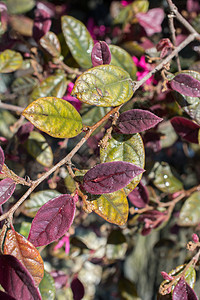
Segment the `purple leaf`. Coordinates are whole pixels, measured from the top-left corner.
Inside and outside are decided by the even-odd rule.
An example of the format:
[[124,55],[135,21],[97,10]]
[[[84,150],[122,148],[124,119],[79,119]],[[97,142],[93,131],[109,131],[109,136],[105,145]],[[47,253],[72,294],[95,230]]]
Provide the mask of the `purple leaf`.
[[42,300],[39,291],[35,285],[33,279],[30,274],[27,270],[18,259],[11,255],[0,255],[0,283],[6,292],[11,296],[17,299],[36,300]]
[[172,300],[198,300],[198,299],[194,291],[193,290],[187,283],[184,279],[183,276],[176,285],[173,291],[172,298]]
[[83,181],[83,188],[88,192],[92,194],[96,194],[111,193],[118,190],[123,188],[131,182],[133,178],[145,171],[143,169],[131,163],[122,161],[117,161],[113,162],[109,162],[97,165],[89,170],[84,176]]
[[0,291],[0,299],[3,300],[16,300],[16,298],[14,298],[8,294],[2,291]]
[[193,143],[197,143],[198,145],[198,134],[200,127],[200,126],[193,122],[188,119],[181,117],[175,117],[170,120],[170,121],[173,127],[177,134],[187,141]]
[[35,15],[34,23],[33,28],[33,38],[37,41],[49,31],[51,26],[51,21],[49,13],[48,14],[47,10],[41,9],[37,9]]
[[16,134],[19,139],[21,143],[24,143],[27,139],[29,135],[29,134],[32,130],[33,132],[34,126],[32,123],[28,122],[27,123],[22,125],[18,130]]
[[6,31],[7,27],[8,17],[7,9],[6,5],[2,2],[0,2],[0,15],[1,29],[2,33]]
[[193,12],[197,13],[200,12],[200,5],[199,0],[187,0],[187,11],[189,12]]
[[140,25],[143,27],[149,37],[155,33],[161,32],[162,28],[161,29],[161,24],[164,18],[164,13],[163,9],[159,8],[153,8],[155,9],[151,9],[146,13],[137,13],[136,16]]
[[72,196],[67,194],[62,195],[50,200],[41,207],[38,211],[32,223],[28,239],[35,247],[46,245],[58,239],[63,236],[65,232],[69,229],[73,221],[75,213],[75,202]]
[[15,182],[10,178],[6,178],[0,181],[0,205],[2,205],[4,203],[10,198],[14,191],[16,186]]
[[84,287],[81,281],[76,277],[72,280],[71,284],[71,288],[73,293],[73,299],[76,300],[80,300],[84,297],[84,293],[85,293]]
[[137,186],[128,196],[129,201],[135,206],[139,208],[142,208],[146,206],[149,202],[149,197],[147,188],[140,182]]
[[146,110],[137,109],[133,109],[122,113],[119,117],[116,124],[116,130],[121,133],[126,134],[132,134],[147,130],[148,129],[153,127],[163,120],[164,119],[160,118],[154,114]]
[[0,146],[0,172],[1,172],[4,162],[5,159],[3,150]]
[[98,41],[94,46],[91,53],[91,58],[93,66],[96,66],[105,64],[109,64],[111,60],[111,53],[109,47],[106,42],[102,41]]
[[181,73],[174,77],[169,83],[169,84],[171,88],[172,89],[186,96],[195,97],[200,97],[200,81],[196,79],[189,75]]

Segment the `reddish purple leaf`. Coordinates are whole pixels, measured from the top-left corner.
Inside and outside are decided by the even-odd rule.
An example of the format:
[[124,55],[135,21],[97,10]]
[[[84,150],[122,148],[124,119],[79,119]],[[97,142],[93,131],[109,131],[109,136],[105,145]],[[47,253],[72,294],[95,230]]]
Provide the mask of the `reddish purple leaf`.
[[147,188],[140,182],[137,186],[128,196],[129,201],[135,206],[139,208],[142,208],[146,206],[149,202],[149,197]]
[[176,132],[179,135],[184,139],[189,142],[198,144],[198,134],[200,127],[200,126],[193,122],[188,119],[181,117],[175,117],[170,120],[170,121]]
[[198,300],[198,299],[194,291],[187,283],[184,279],[183,276],[176,285],[173,291],[172,298],[172,300]]
[[62,195],[50,200],[41,207],[38,211],[32,223],[28,239],[35,247],[46,245],[58,239],[63,236],[65,232],[69,229],[73,221],[75,213],[75,202],[72,196],[67,194]]
[[187,11],[189,12],[193,12],[197,13],[200,12],[200,5],[199,0],[187,0]]
[[15,182],[10,178],[6,178],[0,181],[0,205],[2,205],[4,203],[10,198],[14,191],[16,186]]
[[84,287],[81,281],[76,277],[72,280],[71,284],[71,288],[73,293],[73,299],[76,300],[80,300],[84,297],[84,293],[85,293]]
[[136,16],[140,25],[143,27],[149,37],[155,33],[161,32],[162,28],[161,29],[161,24],[164,18],[164,13],[163,9],[159,8],[153,8],[155,9],[151,9],[146,13],[137,13]]
[[94,46],[91,53],[91,58],[93,66],[96,66],[105,64],[109,64],[111,60],[111,53],[109,47],[106,42],[102,41],[98,41]]
[[22,125],[18,130],[16,134],[19,139],[21,143],[24,143],[27,139],[29,135],[30,132],[34,129],[34,125],[32,123],[28,122],[27,123]]
[[2,291],[0,291],[0,299],[3,300],[16,300],[16,298],[14,298],[8,294]]
[[4,162],[5,159],[3,150],[0,146],[0,172],[1,172]]
[[165,213],[166,212],[162,212],[155,210],[151,210],[153,211],[147,211],[139,216],[138,218],[138,222],[143,223],[144,223],[144,226],[142,230],[141,234],[145,236],[149,234],[151,231],[153,229],[158,227],[166,220],[167,216]]
[[189,75],[182,73],[180,73],[172,79],[169,83],[169,84],[171,88],[172,89],[186,96],[196,97],[200,97],[200,81],[196,79]]
[[146,110],[137,109],[133,109],[122,113],[119,117],[116,124],[116,130],[121,133],[124,134],[132,134],[147,130],[153,127],[163,120],[164,119],[160,118],[154,114]]
[[113,162],[109,162],[97,165],[89,170],[84,176],[83,181],[83,188],[88,192],[92,194],[96,194],[111,193],[118,190],[123,188],[131,182],[133,178],[145,171],[143,169],[131,163],[122,161],[117,161]]
[[33,28],[33,38],[37,41],[49,31],[51,26],[51,21],[49,13],[48,14],[47,10],[41,9],[37,9],[35,15],[34,23]]
[[173,44],[171,42],[168,38],[163,38],[163,40],[162,38],[156,46],[156,49],[159,51],[161,51],[160,56],[162,58],[163,58],[171,53],[173,48]]
[[11,296],[17,299],[36,300],[42,300],[38,289],[35,285],[33,279],[30,274],[27,270],[18,259],[11,255],[0,255],[0,283],[6,292]]

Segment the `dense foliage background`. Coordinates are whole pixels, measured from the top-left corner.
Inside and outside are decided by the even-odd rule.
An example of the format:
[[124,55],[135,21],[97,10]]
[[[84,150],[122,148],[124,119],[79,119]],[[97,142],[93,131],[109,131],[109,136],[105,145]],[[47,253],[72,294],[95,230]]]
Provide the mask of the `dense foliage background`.
[[[39,291],[43,299],[144,299],[172,299],[171,288],[166,296],[159,294],[159,287],[165,278],[169,283],[176,274],[179,281],[173,299],[182,299],[181,290],[185,292],[184,299],[196,299],[200,294],[200,281],[198,272],[200,221],[200,149],[200,82],[200,52],[200,4],[198,0],[167,1],[163,0],[107,1],[103,0],[77,1],[61,1],[7,0],[0,2],[0,175],[1,233],[0,280],[2,296],[9,300],[16,285],[4,281],[3,270],[8,269],[13,280],[22,288],[26,281],[32,287],[30,299],[38,299]],[[109,192],[95,187],[97,196],[89,189],[90,179],[89,170],[98,164],[97,181],[101,181],[102,163],[117,161],[134,163],[134,180]],[[54,229],[61,220],[57,219],[48,232],[45,242],[43,237],[35,235],[42,223],[51,213],[49,199],[56,199],[53,203],[65,211],[65,227],[54,235]],[[46,107],[43,116],[57,116],[44,123],[39,116],[40,107]],[[85,80],[87,76],[91,91],[86,93]],[[31,265],[27,264],[26,258],[30,258],[31,250],[34,254]],[[61,125],[60,115],[65,114],[70,111]],[[62,106],[59,111],[54,106],[56,102]],[[183,287],[181,280],[186,280],[187,286]],[[18,275],[23,268],[23,277]],[[112,175],[106,173],[106,180]],[[107,83],[111,80],[111,89]],[[106,181],[107,189],[111,185]],[[26,274],[31,269],[31,276]],[[43,278],[43,261],[45,273]],[[173,282],[173,289],[177,281]]]

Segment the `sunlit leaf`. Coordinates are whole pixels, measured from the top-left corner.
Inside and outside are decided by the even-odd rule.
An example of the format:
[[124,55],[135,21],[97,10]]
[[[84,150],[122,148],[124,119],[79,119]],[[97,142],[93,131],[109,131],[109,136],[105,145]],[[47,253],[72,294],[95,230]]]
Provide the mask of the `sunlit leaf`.
[[118,225],[123,225],[127,222],[128,214],[129,210],[128,203],[125,193],[122,189],[113,193],[100,195],[100,197],[93,201],[92,200],[93,207],[93,211],[99,215],[107,221]]
[[119,117],[116,123],[117,131],[124,134],[132,134],[144,131],[151,128],[155,126],[160,122],[163,120],[154,114],[146,110],[137,109],[133,109],[123,112]]
[[198,134],[200,127],[199,125],[195,123],[188,119],[181,117],[175,117],[170,120],[170,121],[176,132],[179,135],[184,139],[187,141],[198,144]]
[[44,266],[43,261],[40,255],[38,250],[24,237],[12,229],[7,231],[6,236],[4,242],[3,250],[3,254],[7,254],[15,256],[21,263],[25,266],[32,276],[35,282],[36,286],[38,286],[43,277],[44,273]]
[[44,136],[38,132],[33,131],[31,132],[30,133],[25,145],[29,154],[34,158],[41,164],[46,167],[50,167],[52,165],[53,161],[53,153]]
[[82,130],[82,122],[81,117],[75,108],[68,102],[62,99],[57,98],[53,97],[48,97],[44,98],[40,98],[31,103],[23,112],[23,115],[35,126],[39,129],[45,132],[54,137],[64,138],[69,137],[67,138],[73,137],[79,134]]
[[137,67],[136,66],[131,56],[127,51],[120,47],[115,45],[109,45],[109,46],[111,53],[111,65],[119,66],[129,73],[129,74],[134,81],[136,78]]
[[56,197],[60,195],[60,194],[58,191],[54,190],[44,190],[34,193],[31,194],[30,199],[26,200],[23,206],[22,211],[25,215],[33,218],[41,207],[51,199]]
[[183,185],[181,181],[180,181],[174,176],[170,167],[167,163],[163,162],[160,163],[156,162],[150,174],[149,175],[153,182],[156,187],[163,192],[168,193],[174,193],[179,191],[183,189]]
[[92,66],[91,58],[91,54],[93,46],[94,45],[93,40],[84,24],[80,21],[71,16],[62,16],[61,21],[62,25],[62,29],[65,39],[66,42],[74,58],[77,62],[82,68],[88,68]]
[[10,178],[6,178],[0,181],[0,205],[2,205],[4,203],[10,198],[14,191],[16,186],[15,182]]
[[27,12],[31,10],[35,5],[35,1],[33,0],[6,0],[6,4],[9,12],[11,14],[22,14]]
[[92,63],[94,67],[100,65],[105,64],[109,64],[111,60],[111,53],[109,47],[106,42],[102,41],[96,42],[92,50],[91,57]]
[[111,193],[121,189],[128,185],[132,180],[132,179],[140,174],[145,171],[143,169],[131,163],[123,161],[116,161],[112,162],[108,162],[96,165],[92,168],[84,175],[83,182],[83,188],[89,193],[94,194],[98,194]]
[[[100,156],[101,162],[120,161],[124,161],[132,163],[137,166],[144,168],[145,156],[143,141],[139,133],[132,135],[113,134],[112,138],[110,139],[109,139],[107,147],[105,149],[103,148],[100,149]],[[126,187],[124,189],[127,196],[137,185],[140,181],[142,176],[142,174],[140,174],[132,180],[130,184]]]
[[178,224],[181,226],[193,226],[198,224],[200,219],[200,192],[198,191],[196,192],[195,192],[186,200],[181,209],[179,217]]
[[[175,99],[181,107],[191,118],[195,120],[200,124],[200,97],[196,97],[186,96],[175,91],[173,91],[173,96],[174,94]],[[200,73],[190,70],[186,70],[188,71],[183,71],[180,73],[177,74],[184,74],[192,76],[195,79],[199,81],[200,81]]]
[[5,157],[4,156],[4,152],[2,148],[1,147],[0,145],[0,173],[1,171],[4,163]]
[[81,101],[92,105],[108,107],[111,106],[117,106],[127,101],[131,98],[133,94],[132,81],[128,73],[121,68],[116,66],[108,65],[101,65],[88,70],[78,77],[75,83],[74,87],[72,91],[72,95],[76,97]]
[[32,93],[30,97],[31,101],[36,100],[39,98],[51,96],[49,97],[55,97],[62,98],[64,95],[66,91],[67,86],[67,82],[66,77],[64,73],[60,73],[60,74],[53,75],[48,77],[41,82],[40,85],[35,88]]
[[42,298],[42,300],[54,300],[55,298],[56,291],[55,287],[55,283],[53,278],[48,272],[44,271],[44,275],[42,281],[40,283],[39,288]]
[[26,238],[28,238],[29,233],[31,226],[31,222],[29,222],[23,221],[20,225],[19,233],[25,237]]
[[16,52],[17,51],[7,49],[7,50],[4,51],[0,53],[0,73],[9,73],[14,71],[20,68],[22,64],[23,60],[23,59],[20,53]]
[[16,299],[38,300],[42,300],[41,296],[37,287],[35,286],[34,281],[28,270],[24,266],[17,258],[11,255],[0,255],[0,266],[1,264],[0,273],[0,283],[1,285],[7,293]]
[[31,243],[37,247],[49,244],[63,236],[65,232],[69,229],[73,221],[75,213],[75,203],[73,197],[67,194],[62,195],[50,200],[41,207],[38,211],[32,223],[31,229],[28,238]]
[[54,57],[59,57],[61,53],[61,50],[60,43],[55,33],[48,31],[40,40],[40,45]]
[[187,74],[181,73],[180,73],[174,77],[169,83],[171,88],[176,91],[184,95],[185,96],[196,97],[200,97],[200,81]]

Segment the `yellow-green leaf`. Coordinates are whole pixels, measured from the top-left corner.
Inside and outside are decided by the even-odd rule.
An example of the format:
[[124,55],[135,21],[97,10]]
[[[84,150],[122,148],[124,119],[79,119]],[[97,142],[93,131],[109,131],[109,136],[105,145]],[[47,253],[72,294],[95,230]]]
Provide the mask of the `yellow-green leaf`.
[[53,278],[48,272],[44,271],[44,275],[42,281],[40,283],[39,288],[42,298],[42,300],[54,300],[55,298],[56,291],[55,287],[55,283]]
[[74,87],[72,91],[72,95],[76,96],[80,101],[87,103],[91,105],[102,106],[106,107],[113,106],[117,106],[128,101],[132,97],[133,93],[132,81],[129,74],[121,68],[117,66],[109,65],[101,65],[90,69],[82,74],[76,81]]
[[186,200],[181,209],[179,217],[178,224],[181,226],[194,226],[198,224],[199,224],[200,218],[200,192],[198,191],[196,192],[195,192]]
[[33,218],[36,214],[40,207],[42,206],[51,199],[52,199],[60,195],[60,194],[58,191],[54,190],[44,190],[31,194],[30,199],[29,199],[25,201],[23,206],[22,209],[23,214],[25,214],[25,215]]
[[85,26],[82,22],[71,16],[62,16],[61,21],[62,25],[62,29],[65,39],[66,42],[74,58],[77,62],[82,68],[90,68],[92,65],[91,58],[91,54],[94,43],[92,38],[90,34]]
[[[106,162],[117,161],[124,161],[132,163],[139,167],[144,168],[145,156],[144,147],[142,139],[139,133],[133,135],[113,134],[112,138],[110,139],[106,148],[101,148],[100,151],[100,158],[102,163]],[[136,186],[137,186],[141,179],[142,175],[142,173],[134,178],[128,186],[124,188],[124,190],[127,196]]]
[[35,5],[35,1],[33,0],[4,0],[5,4],[6,3],[8,10],[10,14],[22,14],[27,12],[32,9]]
[[40,98],[31,103],[23,112],[23,114],[34,126],[50,135],[54,137],[61,138],[70,138],[78,135],[82,130],[82,121],[81,117],[75,108],[68,102],[62,99],[57,98],[53,97],[47,97],[45,98]]
[[0,54],[0,73],[9,73],[14,71],[20,68],[22,64],[23,60],[21,54],[15,51],[7,49],[1,53]]
[[41,164],[46,167],[50,167],[52,165],[53,161],[53,154],[51,148],[46,141],[46,140],[43,135],[38,132],[33,131],[31,132],[30,132],[29,136],[25,144],[27,149],[28,153],[32,156]]
[[60,42],[59,41],[55,33],[48,31],[40,40],[40,45],[46,50],[54,57],[59,57],[61,52]]
[[92,201],[93,207],[93,211],[109,222],[112,223],[119,225],[123,225],[127,222],[128,214],[129,210],[128,203],[125,193],[122,189],[113,193],[108,194],[104,194],[95,200]]
[[109,45],[109,46],[111,53],[111,65],[119,66],[128,72],[133,80],[137,79],[136,78],[137,67],[136,66],[130,54],[125,50],[120,47],[113,45]]
[[39,98],[51,96],[51,97],[55,97],[62,98],[66,91],[67,86],[67,82],[66,77],[64,73],[59,73],[61,74],[58,74],[50,76],[41,82],[40,85],[35,88],[32,93],[30,97],[30,100],[33,101]]

